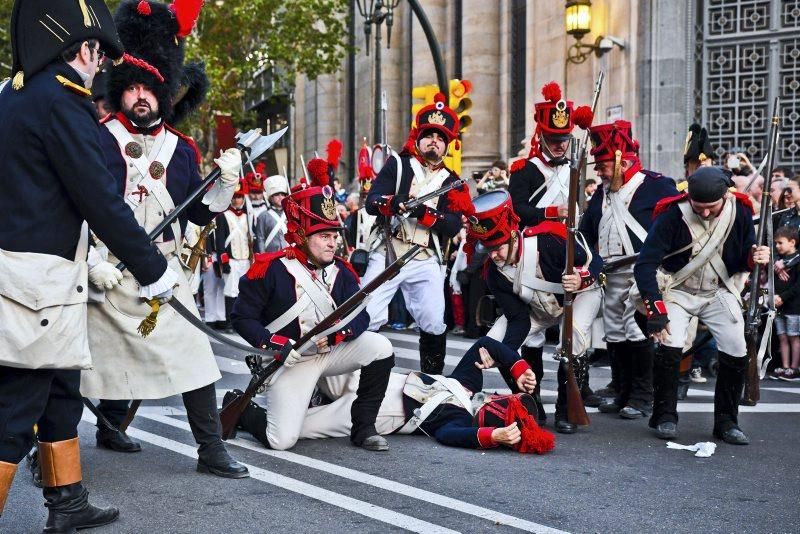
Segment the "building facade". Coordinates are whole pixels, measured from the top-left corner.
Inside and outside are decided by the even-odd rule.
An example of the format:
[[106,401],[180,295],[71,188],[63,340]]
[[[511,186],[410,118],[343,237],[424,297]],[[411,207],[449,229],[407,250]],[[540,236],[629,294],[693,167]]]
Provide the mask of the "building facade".
[[[577,105],[590,103],[597,73],[602,69],[607,76],[598,103],[595,123],[621,118],[632,121],[645,166],[675,177],[683,174],[682,157],[688,126],[696,120],[706,125],[719,152],[735,148],[747,152],[756,165],[764,155],[773,97],[781,97],[783,126],[778,163],[800,168],[800,0],[592,0],[591,5],[591,30],[580,42],[593,45],[600,35],[606,37],[602,56],[589,49],[583,63],[567,61],[576,39],[566,33],[563,0],[424,0],[420,2],[439,40],[448,78],[469,79],[473,85],[471,114],[474,123],[462,137],[462,174],[485,170],[495,160],[527,154],[530,136],[534,129],[533,104],[541,99],[540,88],[553,79]],[[297,80],[290,118],[294,159],[323,151],[328,141],[335,136],[346,144],[340,174],[346,181],[354,178],[356,155],[365,136],[372,145],[375,89],[374,41],[368,57],[362,21],[353,1],[351,12],[354,51],[336,75]],[[381,87],[387,96],[386,127],[388,143],[398,148],[405,142],[411,122],[412,87],[437,83],[432,57],[420,25],[405,1],[395,8],[389,50],[384,24],[381,57]]]

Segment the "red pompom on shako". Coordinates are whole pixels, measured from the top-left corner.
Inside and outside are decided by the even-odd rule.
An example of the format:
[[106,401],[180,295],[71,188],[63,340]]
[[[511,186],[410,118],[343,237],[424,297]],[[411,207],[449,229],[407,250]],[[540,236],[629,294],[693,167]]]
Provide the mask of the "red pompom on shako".
[[521,440],[511,448],[521,453],[530,453],[543,454],[554,449],[556,439],[552,433],[539,427],[535,419],[538,409],[537,401],[530,395],[523,393],[509,395],[492,395],[486,403],[478,409],[474,417],[476,425],[482,427],[504,427],[516,422],[521,434]]

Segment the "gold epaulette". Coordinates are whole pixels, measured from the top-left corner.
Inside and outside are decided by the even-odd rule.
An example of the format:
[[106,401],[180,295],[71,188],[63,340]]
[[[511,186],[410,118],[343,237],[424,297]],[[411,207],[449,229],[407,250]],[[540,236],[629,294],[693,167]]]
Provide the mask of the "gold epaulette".
[[92,94],[90,90],[71,81],[65,77],[61,75],[56,75],[56,80],[64,86],[64,87],[81,96],[87,97],[91,97]]

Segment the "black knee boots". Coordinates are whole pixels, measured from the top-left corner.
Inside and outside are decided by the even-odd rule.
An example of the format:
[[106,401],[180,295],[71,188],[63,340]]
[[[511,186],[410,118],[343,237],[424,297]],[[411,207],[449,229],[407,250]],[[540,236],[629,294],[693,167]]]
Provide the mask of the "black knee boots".
[[677,424],[678,420],[677,405],[677,394],[679,375],[679,366],[682,356],[682,350],[678,348],[667,347],[661,344],[655,352],[653,367],[653,382],[654,400],[652,416],[649,421],[649,426],[655,428],[662,423],[668,422]]
[[372,450],[388,450],[388,445],[383,437],[379,436],[375,426],[376,419],[388,385],[390,374],[395,362],[394,354],[389,357],[374,361],[361,369],[359,384],[356,394],[357,396],[352,405],[351,410],[352,427],[351,432],[351,443]]
[[199,445],[197,471],[210,473],[227,478],[244,478],[250,476],[247,468],[230,457],[221,439],[221,427],[217,407],[215,386],[213,383],[201,388],[183,393],[183,400],[192,434]]
[[749,440],[738,427],[738,407],[745,381],[745,375],[748,362],[747,357],[734,357],[719,351],[718,361],[719,365],[714,398],[714,436],[733,444],[747,444]]
[[446,334],[435,335],[420,330],[419,348],[420,352],[420,368],[423,373],[430,374],[442,374],[444,370],[445,357],[446,353]]

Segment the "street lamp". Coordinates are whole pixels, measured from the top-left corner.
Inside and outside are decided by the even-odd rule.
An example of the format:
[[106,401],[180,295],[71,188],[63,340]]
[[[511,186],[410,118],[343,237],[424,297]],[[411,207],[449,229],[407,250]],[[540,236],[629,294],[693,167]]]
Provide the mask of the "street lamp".
[[567,62],[578,64],[585,62],[593,51],[597,58],[612,50],[615,45],[622,49],[626,48],[625,40],[611,36],[598,36],[593,45],[581,42],[582,38],[591,31],[591,0],[567,0],[565,7],[565,25],[567,34],[575,37],[576,42],[569,48]]
[[374,124],[373,139],[375,143],[381,140],[385,144],[385,139],[380,139],[382,130],[381,121],[381,49],[380,45],[381,39],[381,26],[385,21],[387,28],[387,48],[390,48],[391,38],[391,31],[394,17],[393,12],[401,0],[356,0],[359,13],[363,20],[367,54],[369,57],[369,43],[373,25],[375,29],[375,83],[374,106]]

